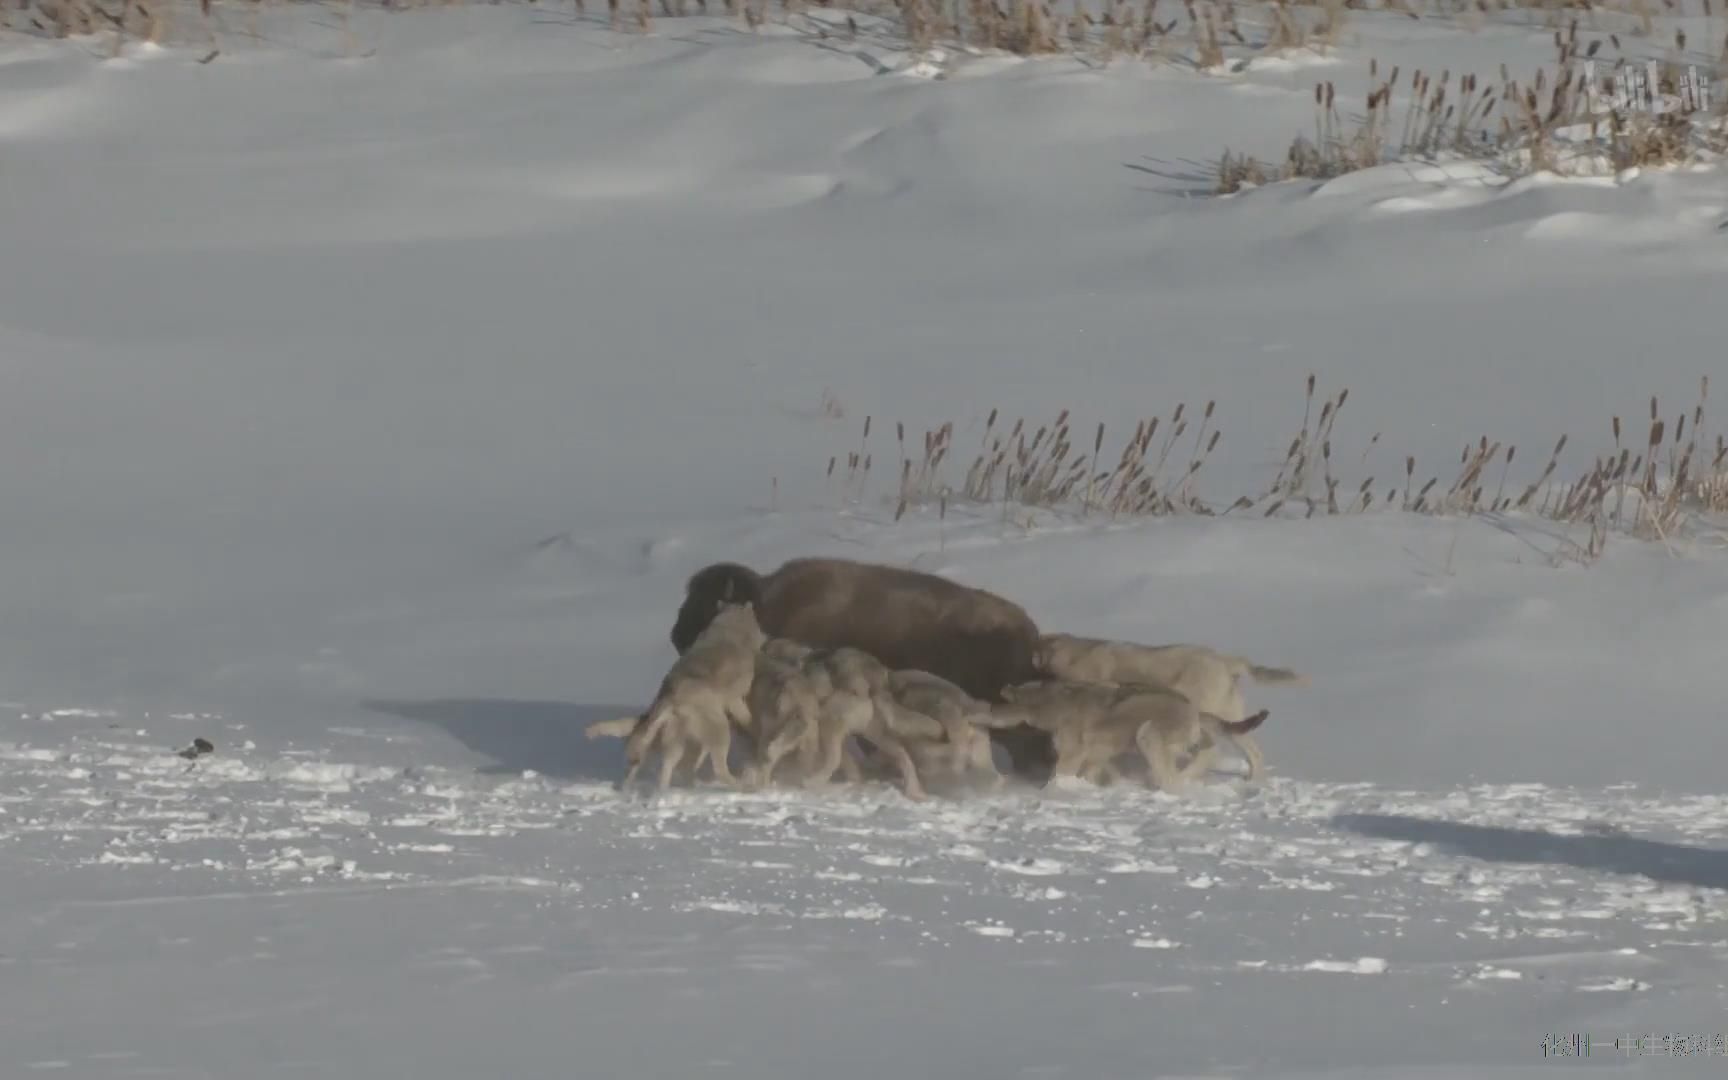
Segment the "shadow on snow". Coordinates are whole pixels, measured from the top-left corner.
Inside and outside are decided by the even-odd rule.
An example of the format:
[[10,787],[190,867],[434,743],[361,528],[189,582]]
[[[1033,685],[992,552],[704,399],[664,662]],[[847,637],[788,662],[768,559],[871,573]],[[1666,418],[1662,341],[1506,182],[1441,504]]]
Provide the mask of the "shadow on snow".
[[1460,855],[1497,862],[1562,864],[1586,870],[1645,876],[1659,882],[1728,890],[1728,850],[1688,846],[1618,834],[1573,836],[1536,829],[1520,829],[1459,823],[1397,815],[1345,814],[1332,817],[1332,824],[1345,830],[1382,839],[1428,843]]
[[473,751],[491,758],[495,764],[479,770],[488,774],[517,774],[530,769],[549,778],[611,782],[624,774],[623,740],[586,738],[584,730],[591,722],[638,714],[642,706],[577,704],[564,702],[499,699],[438,699],[430,700],[370,700],[360,703],[368,710],[431,724],[444,730]]

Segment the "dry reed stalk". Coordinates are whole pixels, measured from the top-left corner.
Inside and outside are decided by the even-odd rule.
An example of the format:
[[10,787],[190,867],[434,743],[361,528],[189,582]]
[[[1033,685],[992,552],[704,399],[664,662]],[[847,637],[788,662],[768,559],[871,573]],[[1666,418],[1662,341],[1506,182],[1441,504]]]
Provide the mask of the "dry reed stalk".
[[[1528,513],[1587,531],[1583,541],[1568,539],[1556,560],[1590,562],[1601,555],[1609,536],[1616,533],[1671,545],[1679,537],[1696,534],[1702,518],[1728,513],[1728,439],[1705,437],[1708,379],[1701,379],[1698,403],[1671,419],[1663,419],[1657,399],[1651,398],[1649,427],[1640,446],[1624,445],[1620,418],[1611,418],[1612,451],[1571,480],[1557,481],[1568,436],[1558,438],[1537,477],[1521,487],[1514,483],[1517,449],[1482,436],[1463,447],[1455,476],[1443,490],[1437,475],[1418,485],[1416,458],[1404,456],[1402,494],[1396,484],[1376,500],[1373,476],[1349,480],[1348,498],[1335,449],[1337,420],[1350,396],[1347,388],[1323,397],[1312,374],[1305,382],[1303,419],[1270,488],[1258,496],[1238,496],[1220,511],[1226,514],[1264,504],[1263,516],[1274,516],[1293,504],[1304,506],[1304,516],[1364,513],[1373,508],[1464,518],[1481,514]],[[1020,418],[1001,434],[999,409],[991,409],[961,486],[951,488],[942,475],[952,451],[955,425],[948,421],[926,432],[920,457],[907,453],[904,424],[895,424],[900,460],[896,518],[916,506],[960,501],[981,506],[999,502],[1005,523],[1013,507],[1074,508],[1082,516],[1107,511],[1111,517],[1219,513],[1197,491],[1197,478],[1220,440],[1215,401],[1208,401],[1196,425],[1181,402],[1166,416],[1138,420],[1109,469],[1103,468],[1106,424],[1094,424],[1091,450],[1078,451],[1072,443],[1071,410],[1062,409],[1052,423],[1034,426]],[[872,461],[868,445],[872,419],[867,416],[858,449],[849,453],[842,490],[854,499],[863,497]],[[1186,465],[1173,467],[1178,443],[1187,444]],[[1362,465],[1381,438],[1376,432],[1359,458]],[[840,459],[828,458],[827,478],[832,484]]]

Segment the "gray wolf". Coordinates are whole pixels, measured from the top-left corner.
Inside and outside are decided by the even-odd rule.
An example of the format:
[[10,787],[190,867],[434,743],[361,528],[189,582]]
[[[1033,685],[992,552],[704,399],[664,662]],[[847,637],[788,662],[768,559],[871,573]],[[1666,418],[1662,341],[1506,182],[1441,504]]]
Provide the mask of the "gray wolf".
[[945,737],[939,741],[912,738],[905,743],[922,778],[947,777],[960,782],[980,777],[991,791],[1006,783],[993,760],[988,732],[992,715],[991,706],[973,697],[952,682],[925,671],[905,670],[892,672],[888,677],[887,692],[900,706],[936,720],[944,729]]
[[[1045,677],[1106,685],[1149,684],[1168,687],[1188,697],[1198,709],[1234,723],[1247,717],[1247,708],[1239,683],[1244,676],[1259,684],[1299,686],[1310,685],[1308,676],[1283,668],[1262,666],[1247,659],[1201,645],[1179,644],[1156,646],[1056,633],[1042,635],[1035,651],[1035,664]],[[1258,747],[1245,736],[1236,745]]]
[[746,778],[746,786],[755,787],[772,782],[775,769],[788,754],[796,753],[798,766],[806,781],[816,768],[820,749],[820,724],[822,705],[818,684],[805,673],[800,659],[782,659],[788,650],[775,647],[782,642],[771,639],[755,657],[755,676],[746,699],[751,717],[751,734],[757,746],[757,757]]
[[[1212,766],[1220,740],[1235,743],[1249,761],[1251,778],[1260,775],[1259,752],[1238,742],[1267,719],[1267,711],[1234,723],[1202,711],[1183,694],[1162,686],[1143,684],[1112,686],[1067,680],[1048,680],[1005,688],[1006,703],[992,710],[1000,717],[1009,716],[1051,733],[1057,757],[1051,778],[1073,776],[1100,782],[1115,776],[1114,759],[1137,749],[1149,768],[1149,780],[1164,791],[1177,792]],[[1186,766],[1179,763],[1184,753],[1190,758]]]
[[727,763],[733,723],[748,730],[751,719],[746,699],[755,676],[757,654],[767,639],[749,602],[724,605],[663,678],[653,703],[626,739],[626,759],[630,765],[620,786],[626,787],[634,780],[647,753],[657,746],[662,757],[658,788],[667,788],[681,760],[694,748],[693,772],[706,758],[715,779],[732,787],[739,786]]
[[902,789],[909,799],[920,800],[926,797],[914,760],[907,748],[907,742],[943,740],[945,731],[940,722],[899,705],[888,691],[893,674],[870,654],[852,647],[814,648],[780,638],[766,646],[770,657],[798,664],[818,700],[818,750],[806,784],[829,784],[837,771],[854,783],[864,777],[857,761],[848,752],[848,742],[853,736],[875,748],[876,756],[890,764],[900,776]]

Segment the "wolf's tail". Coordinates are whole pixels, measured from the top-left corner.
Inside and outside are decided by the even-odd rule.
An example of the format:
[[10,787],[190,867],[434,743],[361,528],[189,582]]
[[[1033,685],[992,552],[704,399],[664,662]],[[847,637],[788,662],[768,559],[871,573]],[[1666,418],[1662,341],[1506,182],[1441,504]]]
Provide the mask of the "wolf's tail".
[[1246,675],[1255,683],[1275,685],[1306,686],[1310,684],[1310,676],[1285,668],[1257,665],[1242,657],[1229,657],[1228,661],[1233,675],[1238,677]]
[[597,721],[588,725],[585,730],[585,737],[589,739],[608,737],[624,739],[630,736],[644,717],[639,715],[603,721]]
[[1232,735],[1242,735],[1253,731],[1262,725],[1269,716],[1269,710],[1263,708],[1258,712],[1239,721],[1220,721],[1221,728]]

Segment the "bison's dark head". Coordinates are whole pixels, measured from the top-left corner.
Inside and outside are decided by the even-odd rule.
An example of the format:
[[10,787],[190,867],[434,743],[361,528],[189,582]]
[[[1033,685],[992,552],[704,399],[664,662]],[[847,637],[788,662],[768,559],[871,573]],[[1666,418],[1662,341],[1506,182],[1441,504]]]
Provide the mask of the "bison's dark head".
[[753,571],[737,563],[717,563],[699,570],[687,583],[686,596],[670,634],[670,640],[679,654],[683,654],[714,619],[723,604],[751,602],[755,604],[760,619],[761,578]]

